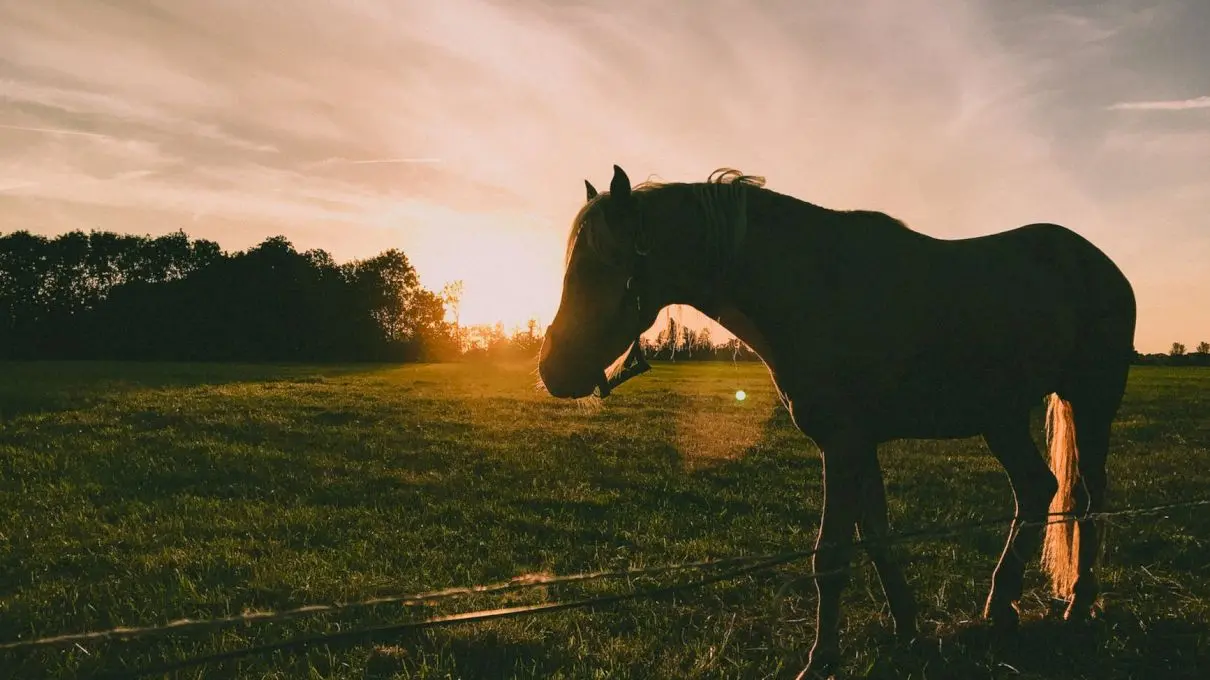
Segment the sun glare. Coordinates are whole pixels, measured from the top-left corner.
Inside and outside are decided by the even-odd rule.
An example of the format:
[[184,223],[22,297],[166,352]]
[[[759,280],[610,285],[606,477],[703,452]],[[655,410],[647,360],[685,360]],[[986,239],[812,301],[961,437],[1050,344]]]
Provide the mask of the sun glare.
[[[561,264],[557,238],[544,237],[540,230],[526,231],[493,225],[492,229],[476,228],[473,234],[458,228],[458,234],[450,234],[448,230],[439,238],[417,244],[416,266],[426,287],[437,292],[448,282],[463,281],[462,295],[457,311],[458,321],[464,326],[501,323],[508,329],[525,326],[529,319],[536,319],[542,324],[549,323],[557,307],[561,283]],[[451,308],[447,317],[452,321],[455,313]]]

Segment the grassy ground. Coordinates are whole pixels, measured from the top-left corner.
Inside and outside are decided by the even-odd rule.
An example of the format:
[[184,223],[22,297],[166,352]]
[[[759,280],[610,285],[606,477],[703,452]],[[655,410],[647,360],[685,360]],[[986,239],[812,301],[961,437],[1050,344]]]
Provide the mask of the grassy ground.
[[[193,617],[210,617],[496,581],[527,573],[565,573],[810,548],[821,492],[818,452],[789,424],[760,365],[663,365],[626,385],[599,410],[549,399],[534,390],[529,367],[441,366],[335,368],[47,363],[0,365],[0,641]],[[921,606],[925,644],[909,650],[894,643],[876,579],[862,557],[845,598],[844,675],[877,678],[1208,677],[1210,669],[1210,508],[1115,520],[1103,569],[1105,616],[1089,628],[1068,632],[1041,618],[1048,607],[1040,574],[1030,571],[1023,628],[1014,640],[992,640],[977,619],[1004,530],[905,545],[900,551]],[[797,672],[812,632],[813,587],[800,588],[777,610],[774,593],[809,567],[796,564],[657,601],[439,629],[372,644],[272,654],[181,673],[178,677],[315,678],[551,677],[556,678],[774,678]],[[1120,508],[1210,496],[1210,370],[1145,368],[1135,369],[1110,456],[1111,504]],[[410,608],[391,607],[285,623],[129,642],[96,642],[52,650],[0,652],[0,677],[87,677],[302,635],[396,622],[434,614],[619,592],[657,583],[637,580],[559,587]],[[920,530],[1004,515],[1013,508],[1007,480],[979,440],[892,443],[881,450],[896,531]]]

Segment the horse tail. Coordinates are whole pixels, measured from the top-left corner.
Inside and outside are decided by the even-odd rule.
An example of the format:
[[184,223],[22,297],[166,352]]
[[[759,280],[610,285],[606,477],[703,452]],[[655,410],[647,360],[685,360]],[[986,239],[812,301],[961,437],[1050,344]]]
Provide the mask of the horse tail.
[[1075,490],[1078,482],[1078,454],[1075,426],[1071,404],[1053,392],[1049,397],[1046,416],[1046,431],[1050,467],[1058,483],[1057,492],[1050,503],[1042,552],[1042,567],[1049,575],[1054,596],[1062,600],[1069,600],[1074,594],[1074,587],[1078,574],[1079,529],[1074,519],[1067,517],[1075,510]]

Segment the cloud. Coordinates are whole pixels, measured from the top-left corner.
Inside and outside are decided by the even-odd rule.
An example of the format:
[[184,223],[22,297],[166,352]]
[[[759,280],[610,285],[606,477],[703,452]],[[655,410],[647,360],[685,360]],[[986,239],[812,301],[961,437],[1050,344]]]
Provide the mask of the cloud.
[[37,183],[23,180],[6,180],[0,179],[0,193],[12,191],[13,192],[23,189],[30,188],[36,186]]
[[339,158],[329,158],[309,164],[305,167],[319,167],[335,165],[367,165],[414,164],[438,164],[444,162],[439,158],[412,157],[410,158],[355,159]]
[[1121,102],[1110,105],[1107,109],[1114,110],[1164,110],[1168,111],[1177,110],[1203,109],[1210,108],[1210,96],[1201,96],[1192,98],[1180,100],[1141,101],[1131,102]]
[[109,136],[98,133],[76,130],[12,125],[0,124],[0,129],[43,134],[84,136],[98,138],[109,138]]
[[1104,139],[1104,148],[1113,151],[1122,151],[1151,157],[1162,162],[1174,163],[1181,161],[1193,161],[1196,165],[1190,167],[1205,168],[1205,158],[1210,157],[1210,130],[1149,130],[1112,130]]
[[[76,6],[92,26],[87,32],[61,8],[22,5],[11,25],[22,49],[12,54],[23,75],[0,82],[0,92],[14,102],[47,110],[40,120],[122,137],[150,139],[205,171],[248,160],[250,154],[278,151],[274,167],[322,170],[336,180],[353,181],[341,168],[382,166],[383,173],[355,175],[381,192],[391,176],[401,189],[443,196],[479,211],[500,200],[528,202],[518,208],[563,221],[578,208],[580,178],[600,176],[618,161],[640,177],[699,178],[723,164],[769,175],[774,185],[809,188],[818,202],[873,203],[925,222],[929,194],[969,180],[965,164],[978,163],[985,174],[1018,173],[1040,186],[1063,186],[1046,167],[1044,143],[1029,127],[1030,65],[984,48],[987,19],[964,3],[918,4],[888,11],[882,3],[857,0],[843,10],[821,6],[736,14],[728,2],[644,8],[642,12],[617,12],[592,3],[569,6],[524,1],[508,6],[482,0],[405,4],[360,0],[341,9],[317,0],[300,0],[288,14],[247,2],[171,7],[153,14],[86,3]],[[439,158],[446,171],[421,177],[387,175],[385,165],[436,165]],[[957,210],[935,229],[969,228]],[[1021,163],[1040,166],[1032,173],[1020,171]]]
[[438,158],[402,158],[380,159],[356,160],[352,160],[346,161],[352,165],[395,164],[433,164],[443,162]]
[[[83,89],[45,86],[13,79],[2,79],[0,83],[0,100],[8,104],[44,111],[43,119],[84,118],[94,127],[121,129],[133,126],[168,134],[206,140],[248,151],[275,152],[276,148],[271,145],[240,138],[225,131],[213,124],[191,120],[188,114],[175,115],[153,105]],[[1,125],[5,128],[41,132],[68,134],[102,134],[98,132],[58,128],[41,128],[25,126]]]

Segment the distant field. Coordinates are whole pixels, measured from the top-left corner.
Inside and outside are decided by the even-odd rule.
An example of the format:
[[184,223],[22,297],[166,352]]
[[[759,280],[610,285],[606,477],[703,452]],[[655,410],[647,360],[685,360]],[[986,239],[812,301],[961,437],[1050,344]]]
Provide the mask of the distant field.
[[[599,409],[553,400],[536,391],[530,366],[305,367],[49,363],[0,365],[0,641],[128,625],[143,625],[498,581],[529,572],[566,573],[805,549],[813,544],[821,491],[818,452],[790,425],[760,364],[665,364],[624,386]],[[895,645],[876,579],[862,555],[846,598],[845,675],[863,677],[1210,678],[1210,507],[1114,520],[1103,570],[1106,614],[1096,625],[1071,637],[1041,618],[1047,608],[1040,574],[1030,571],[1022,632],[1014,642],[991,644],[978,618],[1005,529],[906,545],[900,551],[920,602],[926,643],[915,651]],[[411,633],[392,642],[262,656],[181,673],[178,677],[308,678],[757,678],[794,675],[812,636],[814,589],[804,584],[779,613],[774,593],[810,566],[799,563],[662,600]],[[1210,369],[1135,368],[1110,458],[1111,505],[1119,509],[1210,496]],[[91,677],[301,635],[397,622],[437,614],[620,592],[657,583],[647,579],[541,589],[404,609],[393,607],[201,634],[0,653],[0,678]],[[881,450],[896,533],[1002,516],[1013,509],[1008,481],[980,440],[894,443]]]

